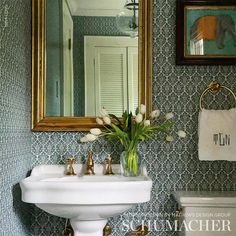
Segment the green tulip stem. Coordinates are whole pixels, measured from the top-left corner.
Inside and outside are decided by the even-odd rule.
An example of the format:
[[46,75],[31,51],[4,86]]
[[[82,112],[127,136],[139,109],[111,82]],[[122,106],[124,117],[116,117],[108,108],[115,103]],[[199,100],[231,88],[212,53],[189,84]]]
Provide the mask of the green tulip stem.
[[133,148],[126,151],[127,165],[128,170],[133,176],[137,176],[138,174],[138,160],[137,147],[133,147]]

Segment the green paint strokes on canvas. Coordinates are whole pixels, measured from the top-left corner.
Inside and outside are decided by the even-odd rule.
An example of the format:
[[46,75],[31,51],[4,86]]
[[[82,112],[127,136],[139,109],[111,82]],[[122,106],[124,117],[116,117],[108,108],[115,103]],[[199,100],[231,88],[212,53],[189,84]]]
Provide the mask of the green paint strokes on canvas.
[[[219,10],[213,9],[188,9],[186,15],[187,13],[186,24],[186,41],[187,43],[186,47],[187,55],[194,54],[190,50],[190,44],[191,34],[191,27],[194,28],[194,24],[198,23],[199,19],[208,18],[205,16],[214,16],[219,21],[224,23],[216,24],[218,28],[220,24],[222,28],[227,26],[229,29],[229,23],[231,30],[221,29],[226,32],[224,36],[221,35],[223,44],[219,45],[219,39],[210,40],[203,37],[203,47],[204,55],[236,55],[236,36],[235,32],[236,16],[236,10],[228,9],[230,10],[224,9]],[[198,33],[200,32],[195,32]],[[215,36],[218,37],[220,36]]]

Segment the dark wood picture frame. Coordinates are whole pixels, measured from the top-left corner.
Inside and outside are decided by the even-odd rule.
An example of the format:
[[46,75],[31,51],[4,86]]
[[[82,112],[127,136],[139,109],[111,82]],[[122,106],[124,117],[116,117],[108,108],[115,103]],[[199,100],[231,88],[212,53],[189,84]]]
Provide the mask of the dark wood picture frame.
[[[234,44],[235,48],[235,54],[228,54],[222,55],[220,54],[194,55],[187,54],[187,15],[187,9],[194,10],[218,10],[216,11],[223,10],[235,10],[236,15],[236,0],[177,0],[176,17],[176,64],[179,65],[197,65],[195,64],[202,65],[232,65],[236,64],[236,43]],[[217,17],[217,21],[219,22],[219,15],[214,15],[212,16]],[[216,35],[213,40],[218,41],[219,38],[216,39]],[[233,21],[236,26],[236,20],[233,19]],[[221,49],[218,43],[217,48]],[[200,16],[196,21],[201,18]],[[191,37],[189,32],[189,38]],[[205,37],[204,35],[200,37]],[[236,33],[235,38],[236,40]],[[199,27],[199,25],[196,26]]]

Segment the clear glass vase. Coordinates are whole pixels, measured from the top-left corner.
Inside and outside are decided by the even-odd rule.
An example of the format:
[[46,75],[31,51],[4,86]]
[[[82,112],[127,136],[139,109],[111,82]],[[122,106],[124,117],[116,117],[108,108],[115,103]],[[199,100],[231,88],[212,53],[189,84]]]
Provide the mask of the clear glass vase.
[[137,148],[132,148],[134,149],[128,150],[130,151],[126,150],[121,153],[120,160],[122,174],[127,177],[132,177],[139,176],[141,173],[141,163],[138,152],[137,153]]

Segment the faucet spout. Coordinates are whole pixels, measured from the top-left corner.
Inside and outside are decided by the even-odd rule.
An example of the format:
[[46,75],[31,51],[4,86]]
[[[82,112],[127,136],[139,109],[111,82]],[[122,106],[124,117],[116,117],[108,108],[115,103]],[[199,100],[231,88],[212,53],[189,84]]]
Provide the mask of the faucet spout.
[[106,168],[105,175],[114,175],[113,171],[112,170],[112,158],[110,156],[109,154],[109,156],[106,160],[105,158],[105,163],[107,167]]
[[85,175],[95,175],[94,168],[94,162],[92,154],[92,152],[89,152],[88,155],[86,165],[86,170]]
[[69,158],[66,160],[67,166],[66,171],[66,175],[76,175],[75,171],[74,170],[73,165],[75,162],[75,158],[71,157],[73,158]]

